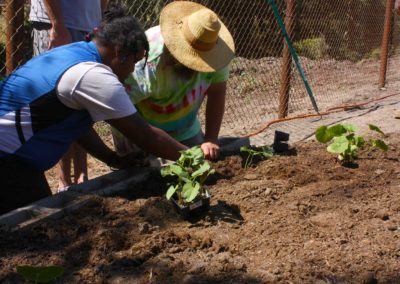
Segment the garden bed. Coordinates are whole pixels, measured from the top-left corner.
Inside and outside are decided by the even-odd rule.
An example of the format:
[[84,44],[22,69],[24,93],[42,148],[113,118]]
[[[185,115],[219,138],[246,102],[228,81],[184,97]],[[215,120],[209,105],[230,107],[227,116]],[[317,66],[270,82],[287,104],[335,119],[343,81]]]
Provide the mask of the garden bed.
[[311,141],[294,144],[289,152],[261,162],[248,169],[244,169],[241,156],[229,156],[213,164],[217,172],[208,183],[212,195],[210,211],[205,218],[193,223],[182,220],[164,196],[166,187],[157,175],[117,196],[111,197],[96,197],[80,210],[69,213],[57,220],[49,220],[14,231],[0,231],[0,282],[13,283],[23,282],[16,270],[17,265],[30,265],[37,266],[62,265],[66,272],[58,281],[62,283],[309,283],[400,283],[400,177],[399,156],[400,134],[392,132],[386,140],[390,148],[388,152],[361,150],[357,168],[344,167],[337,163],[334,156],[326,152],[324,145]]

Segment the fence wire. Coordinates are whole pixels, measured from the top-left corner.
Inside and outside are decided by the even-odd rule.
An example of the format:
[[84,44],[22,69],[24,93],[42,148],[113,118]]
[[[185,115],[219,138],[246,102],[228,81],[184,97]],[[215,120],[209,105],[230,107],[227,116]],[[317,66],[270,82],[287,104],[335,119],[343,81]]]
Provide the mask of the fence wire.
[[[320,112],[337,105],[365,100],[381,95],[378,86],[381,50],[385,19],[386,0],[332,0],[328,1],[312,0],[276,0],[277,5],[283,20],[292,19],[293,23],[291,38],[307,80],[316,99]],[[202,3],[217,13],[233,35],[236,47],[236,56],[232,62],[222,134],[229,136],[245,135],[256,130],[266,122],[282,116],[282,97],[283,83],[288,89],[288,101],[285,116],[315,113],[300,74],[293,62],[290,67],[292,73],[285,84],[282,74],[284,66],[284,37],[268,0],[197,0],[193,2]],[[146,29],[158,24],[159,13],[170,0],[123,0],[122,2],[129,8],[129,12],[140,20]],[[397,66],[399,59],[398,47],[400,42],[398,17],[394,15],[391,27],[389,57],[386,89],[394,91],[400,87],[400,76]],[[27,51],[32,44],[31,38],[27,35],[23,46],[19,46],[17,50],[23,50],[23,60],[27,60],[32,55]],[[2,37],[0,55],[2,65],[1,74],[5,75],[5,47],[8,42]],[[28,35],[30,31],[29,23],[26,19],[29,11],[29,5],[25,5],[25,21],[19,24],[24,28],[24,34]],[[290,1],[295,4],[293,13],[288,14]],[[3,30],[8,27],[3,17],[1,26]],[[2,5],[2,16],[7,7]]]

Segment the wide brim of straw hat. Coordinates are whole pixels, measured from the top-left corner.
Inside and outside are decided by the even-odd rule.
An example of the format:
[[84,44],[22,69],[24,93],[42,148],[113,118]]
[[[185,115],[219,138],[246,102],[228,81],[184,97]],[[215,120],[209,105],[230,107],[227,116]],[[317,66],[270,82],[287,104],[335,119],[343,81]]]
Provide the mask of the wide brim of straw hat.
[[221,27],[218,36],[217,44],[209,51],[200,51],[193,48],[185,38],[182,30],[182,26],[184,18],[205,7],[197,3],[186,1],[176,1],[165,6],[160,15],[160,27],[164,42],[169,51],[180,63],[193,70],[201,72],[214,72],[228,65],[233,58],[235,54],[234,40],[227,28],[221,21]]

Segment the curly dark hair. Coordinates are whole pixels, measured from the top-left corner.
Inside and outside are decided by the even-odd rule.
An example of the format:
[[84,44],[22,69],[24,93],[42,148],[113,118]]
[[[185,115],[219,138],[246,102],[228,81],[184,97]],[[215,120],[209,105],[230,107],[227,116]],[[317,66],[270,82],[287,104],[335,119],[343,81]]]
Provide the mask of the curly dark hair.
[[135,54],[143,50],[146,50],[146,62],[149,49],[149,44],[144,31],[141,25],[135,17],[126,15],[126,8],[120,4],[112,4],[104,13],[102,22],[99,27],[95,28],[88,38],[88,40],[95,39],[101,44],[105,46],[113,46],[117,47],[122,51],[123,51]]

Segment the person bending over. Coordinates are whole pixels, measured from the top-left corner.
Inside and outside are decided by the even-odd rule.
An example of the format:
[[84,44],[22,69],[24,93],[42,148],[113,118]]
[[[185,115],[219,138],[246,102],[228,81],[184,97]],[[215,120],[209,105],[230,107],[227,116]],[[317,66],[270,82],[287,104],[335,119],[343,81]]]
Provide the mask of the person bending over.
[[145,57],[149,48],[147,39],[141,26],[134,17],[125,15],[125,10],[120,7],[111,7],[105,14],[104,20],[90,40],[68,44],[50,50],[31,59],[3,80],[0,85],[0,214],[25,205],[52,194],[45,178],[44,171],[54,166],[75,140],[93,156],[113,167],[120,168],[131,166],[134,161],[132,155],[120,156],[106,146],[92,127],[95,122],[104,120],[142,148],[155,155],[174,160],[179,157],[179,151],[187,148],[163,131],[148,124],[138,113],[129,98],[122,83],[134,69],[135,63]]
[[[148,58],[137,63],[134,71],[125,82],[126,90],[140,113],[151,125],[161,128],[185,145],[189,146],[200,145],[207,158],[216,159],[219,154],[218,136],[224,112],[226,91],[229,74],[229,65],[234,56],[234,41],[228,30],[215,13],[209,9],[197,3],[186,1],[176,1],[165,6],[160,15],[160,26],[153,27],[146,31],[150,46]],[[117,131],[113,130],[114,144],[119,153],[130,153],[134,147]],[[203,133],[197,116],[202,103],[206,95],[207,101],[205,112],[205,132]]]

